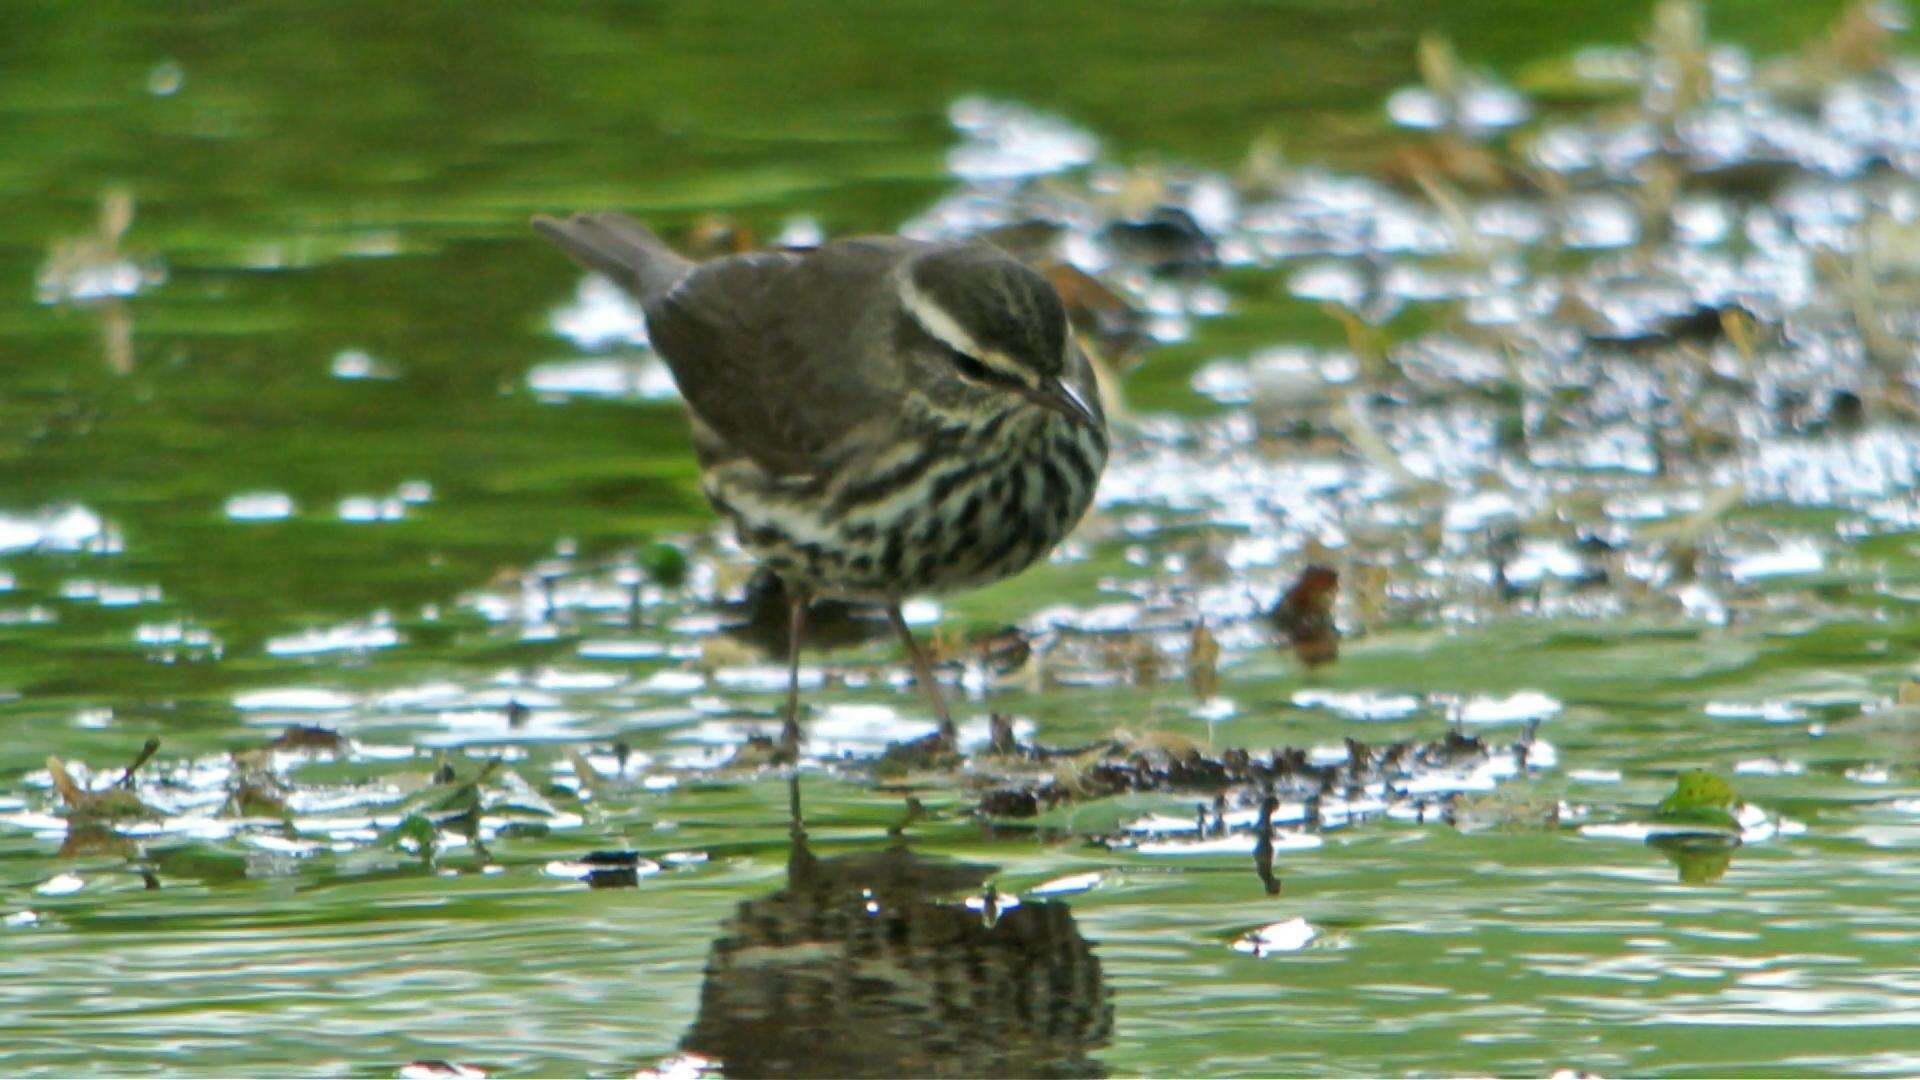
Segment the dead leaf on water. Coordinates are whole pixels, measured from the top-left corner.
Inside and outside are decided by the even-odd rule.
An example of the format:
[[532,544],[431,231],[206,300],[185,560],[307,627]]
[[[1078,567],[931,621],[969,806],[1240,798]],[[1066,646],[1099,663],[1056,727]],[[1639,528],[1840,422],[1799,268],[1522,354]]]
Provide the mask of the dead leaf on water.
[[151,758],[160,745],[157,739],[150,739],[119,779],[103,790],[88,790],[80,785],[56,756],[48,756],[47,765],[53,785],[67,808],[67,817],[70,823],[95,823],[160,818],[161,814],[141,801],[133,789],[133,781],[136,771]]
[[1270,621],[1286,638],[1302,662],[1311,668],[1337,660],[1339,635],[1332,611],[1338,594],[1338,575],[1332,568],[1314,564],[1304,569],[1292,587],[1282,596],[1269,615]]
[[281,751],[326,753],[338,755],[347,751],[350,747],[349,741],[337,731],[323,727],[304,725],[294,725],[287,728],[267,747],[272,750]]
[[1219,644],[1204,622],[1197,622],[1194,628],[1189,642],[1187,654],[1187,677],[1189,685],[1196,698],[1203,701],[1210,700],[1218,694],[1218,664],[1221,652]]

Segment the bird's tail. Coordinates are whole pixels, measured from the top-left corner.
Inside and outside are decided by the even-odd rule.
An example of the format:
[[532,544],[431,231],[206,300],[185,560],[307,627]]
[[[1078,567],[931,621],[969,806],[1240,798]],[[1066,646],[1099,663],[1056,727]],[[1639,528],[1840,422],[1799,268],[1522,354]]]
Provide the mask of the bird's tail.
[[565,219],[536,214],[532,222],[534,229],[554,242],[582,267],[607,276],[644,304],[667,292],[695,267],[694,263],[678,254],[647,227],[625,215],[609,212],[575,214]]

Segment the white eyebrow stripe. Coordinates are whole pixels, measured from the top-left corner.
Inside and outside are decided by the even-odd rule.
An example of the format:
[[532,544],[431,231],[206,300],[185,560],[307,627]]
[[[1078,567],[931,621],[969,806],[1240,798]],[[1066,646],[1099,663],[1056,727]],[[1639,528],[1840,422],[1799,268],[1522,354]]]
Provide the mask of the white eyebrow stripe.
[[951,314],[917,288],[909,274],[901,274],[899,286],[899,298],[905,309],[924,331],[953,350],[1016,378],[1028,381],[1020,366],[996,350],[986,349],[963,329]]
[[981,348],[950,314],[918,289],[908,273],[900,276],[899,297],[904,307],[913,318],[928,334],[954,350],[979,359]]

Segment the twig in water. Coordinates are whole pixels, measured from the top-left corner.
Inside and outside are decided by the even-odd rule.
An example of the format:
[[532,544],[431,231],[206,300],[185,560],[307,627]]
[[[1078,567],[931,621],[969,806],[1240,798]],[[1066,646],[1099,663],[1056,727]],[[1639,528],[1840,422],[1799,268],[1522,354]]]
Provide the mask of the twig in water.
[[133,782],[135,772],[151,759],[161,745],[160,740],[156,737],[150,737],[135,758],[127,767],[122,777],[112,786],[130,790]]

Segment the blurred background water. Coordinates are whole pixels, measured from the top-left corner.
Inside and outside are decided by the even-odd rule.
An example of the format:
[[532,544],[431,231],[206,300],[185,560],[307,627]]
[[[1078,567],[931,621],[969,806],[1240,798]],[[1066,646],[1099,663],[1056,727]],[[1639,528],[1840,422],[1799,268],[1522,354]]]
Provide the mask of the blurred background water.
[[[676,404],[634,363],[631,319],[526,229],[533,212],[618,207],[678,235],[715,212],[766,240],[894,230],[955,192],[956,102],[980,98],[1028,109],[1121,166],[1238,170],[1264,139],[1293,161],[1377,173],[1393,131],[1382,102],[1413,82],[1421,35],[1449,38],[1473,67],[1516,81],[1587,44],[1640,42],[1652,5],[1496,2],[620,4],[14,3],[0,10],[0,925],[0,1072],[386,1073],[425,1058],[518,1073],[632,1071],[699,1043],[710,948],[752,934],[729,920],[787,885],[787,789],[774,774],[697,770],[774,707],[765,661],[707,643],[707,597],[725,591]],[[982,828],[960,783],[929,784],[915,851],[977,862],[1002,894],[1054,883],[1074,979],[1097,978],[1112,1015],[1045,1067],[1123,1073],[1891,1073],[1920,1069],[1912,887],[1920,825],[1912,701],[1920,558],[1910,523],[1836,534],[1839,509],[1758,498],[1744,508],[1758,558],[1728,597],[1738,618],[1651,617],[1632,605],[1412,617],[1370,629],[1335,667],[1310,674],[1251,630],[1224,633],[1223,709],[1194,708],[1177,672],[1155,683],[1095,677],[997,698],[1055,744],[1160,727],[1221,747],[1438,737],[1451,719],[1509,740],[1530,720],[1554,750],[1469,828],[1374,820],[1281,855],[1284,890],[1268,896],[1241,852],[1170,857],[1085,843],[1105,827],[1066,815],[1039,832]],[[1196,371],[1276,345],[1335,349],[1350,341],[1312,293],[1245,266],[1219,275],[1219,316],[1186,320],[1127,379],[1131,407],[1152,423],[1205,425],[1238,413]],[[1119,504],[1071,559],[921,613],[952,635],[1138,600],[1186,535],[1163,520],[1132,531]],[[1716,871],[1691,873],[1631,832],[1575,827],[1630,819],[1691,766],[1726,772],[1766,826]],[[541,820],[429,861],[385,833],[444,753],[463,777],[502,754],[519,784],[485,808]],[[156,735],[159,822],[117,845],[66,853],[47,755],[109,775]],[[292,722],[342,730],[360,749],[294,771],[287,830],[236,827],[228,752],[260,748]],[[824,680],[825,730],[860,752],[922,729],[883,644],[844,655],[859,678]],[[853,854],[884,847],[902,795],[822,766],[805,787],[814,847]],[[1819,0],[1748,0],[1709,7],[1715,36],[1758,56],[1803,48],[1843,9]],[[604,848],[640,851],[633,888],[585,888],[578,859]],[[576,806],[550,787],[581,780],[566,752],[583,751],[620,783]],[[1272,592],[1303,559],[1284,537],[1242,591]],[[661,539],[692,555],[691,587],[652,567]]]

